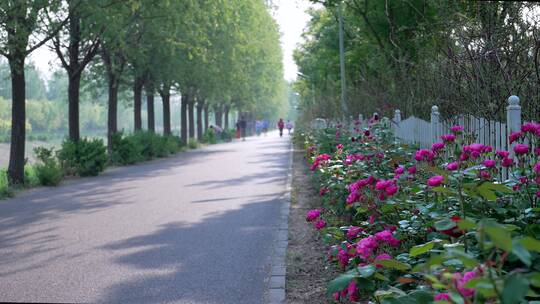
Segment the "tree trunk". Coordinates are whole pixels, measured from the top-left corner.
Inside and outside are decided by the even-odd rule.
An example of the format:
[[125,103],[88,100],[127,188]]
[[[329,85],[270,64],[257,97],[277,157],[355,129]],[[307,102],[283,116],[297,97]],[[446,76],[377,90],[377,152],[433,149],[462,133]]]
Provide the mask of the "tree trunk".
[[69,136],[70,140],[74,141],[78,141],[80,138],[79,110],[79,95],[80,85],[81,73],[75,73],[69,76],[68,91],[68,114]]
[[189,122],[189,138],[195,138],[195,115],[194,117],[195,100],[193,99],[192,98],[188,104]]
[[208,130],[209,126],[209,108],[208,104],[205,104],[204,107],[204,132],[206,132]]
[[230,110],[229,106],[225,106],[224,109],[224,129],[228,130],[229,128],[229,108]]
[[204,101],[199,100],[197,103],[197,139],[200,140],[202,139],[203,135],[203,114],[202,114],[204,106]]
[[217,105],[215,109],[215,124],[221,127],[223,126],[222,121],[222,107],[221,105]]
[[142,103],[142,91],[144,83],[144,78],[141,76],[136,76],[134,82],[133,90],[134,98],[134,131],[138,131],[142,130],[142,119],[141,115]]
[[170,105],[170,93],[168,88],[161,93],[161,95],[163,106],[163,121],[164,135],[171,135],[171,126]]
[[148,131],[154,133],[155,131],[155,124],[154,103],[154,91],[152,85],[147,85],[146,89],[147,109],[147,115]]
[[187,105],[189,101],[189,95],[187,94],[182,94],[181,99],[181,139],[184,144],[187,144]]
[[116,75],[109,75],[108,78],[108,120],[107,147],[110,156],[112,153],[112,135],[117,133],[117,115],[118,93],[118,81]]
[[25,90],[24,55],[19,53],[19,56],[15,55],[9,61],[12,89],[12,121],[11,134],[10,157],[8,171],[9,184],[24,184],[25,147],[25,124],[26,120],[25,105],[25,98],[26,100]]

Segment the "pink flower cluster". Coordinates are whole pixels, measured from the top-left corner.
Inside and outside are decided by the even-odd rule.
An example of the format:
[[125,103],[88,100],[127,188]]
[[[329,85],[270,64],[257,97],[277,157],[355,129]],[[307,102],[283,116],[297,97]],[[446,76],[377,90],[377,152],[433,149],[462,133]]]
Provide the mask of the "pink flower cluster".
[[414,159],[418,161],[427,161],[431,162],[435,156],[435,155],[431,150],[425,149],[419,149],[421,150],[417,150],[415,154]]
[[319,209],[313,209],[308,211],[306,217],[306,221],[311,222],[312,222],[320,217],[321,213],[321,210]]
[[473,271],[468,271],[470,272],[466,272],[462,275],[461,273],[455,273],[453,277],[453,278],[456,288],[460,294],[464,297],[471,297],[475,295],[476,290],[472,288],[466,288],[464,287],[467,282],[473,279],[478,276],[477,272]]
[[356,181],[348,186],[349,194],[347,198],[347,204],[352,204],[357,201],[361,198],[360,189],[364,187],[369,185],[374,186],[377,181],[372,175],[367,178]]
[[463,149],[460,158],[461,161],[465,161],[469,159],[469,158],[476,159],[480,157],[483,154],[491,152],[493,150],[491,146],[487,146],[479,143],[474,143],[472,144],[463,146]]
[[321,163],[323,163],[331,159],[331,156],[327,154],[319,154],[315,159],[310,169],[313,171],[317,169]]
[[379,246],[381,243],[385,243],[393,247],[398,247],[400,244],[400,240],[395,238],[394,237],[392,232],[388,230],[383,231],[379,232],[374,235],[366,237],[360,240],[356,245],[357,254],[365,260],[369,260],[373,253]]
[[364,154],[351,154],[347,155],[345,160],[344,163],[345,165],[349,166],[353,164],[354,162],[358,161],[362,161],[366,159],[366,156],[362,155]]
[[398,190],[395,180],[382,180],[382,179],[376,182],[375,188],[380,191],[379,195],[379,199],[383,200],[388,196],[393,196]]
[[355,302],[359,301],[359,297],[358,293],[359,289],[358,290],[357,284],[355,280],[351,280],[347,288],[343,289],[341,292],[337,292],[333,294],[333,298],[337,301],[341,301],[340,300],[348,297],[349,301],[354,302]]

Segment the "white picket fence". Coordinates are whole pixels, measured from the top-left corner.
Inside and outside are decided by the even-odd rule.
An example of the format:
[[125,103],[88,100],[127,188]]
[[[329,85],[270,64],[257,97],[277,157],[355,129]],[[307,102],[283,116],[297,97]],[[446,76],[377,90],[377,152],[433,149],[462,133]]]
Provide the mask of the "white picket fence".
[[440,118],[440,114],[437,106],[432,106],[431,113],[431,119],[429,122],[413,116],[401,121],[401,110],[395,110],[393,121],[393,126],[396,139],[404,143],[413,144],[418,145],[423,148],[429,148],[434,143],[440,141],[442,135],[450,133],[450,128],[454,125],[462,125],[465,129],[465,133],[470,134],[474,137],[474,142],[492,146],[494,149],[511,150],[508,140],[508,136],[511,132],[518,131],[521,127],[521,109],[518,96],[510,96],[508,100],[507,113],[507,122],[491,121],[484,118],[479,118],[472,115],[462,115],[450,120],[442,121]]

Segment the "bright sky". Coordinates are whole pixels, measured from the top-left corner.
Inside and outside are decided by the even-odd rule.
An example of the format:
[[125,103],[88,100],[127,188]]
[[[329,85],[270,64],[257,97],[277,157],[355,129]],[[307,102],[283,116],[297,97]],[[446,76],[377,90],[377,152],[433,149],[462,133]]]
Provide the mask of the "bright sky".
[[[314,7],[308,0],[274,0],[274,4],[278,7],[273,16],[278,22],[282,34],[281,41],[284,59],[284,76],[287,81],[295,80],[297,75],[298,70],[292,56],[297,44],[301,41],[301,35],[310,18],[306,11],[309,7]],[[34,62],[45,78],[49,79],[54,70],[58,68],[59,63],[54,52],[51,52],[47,46],[43,46],[32,53],[29,59]]]
[[293,52],[297,45],[302,40],[301,35],[311,17],[306,12],[307,9],[314,6],[307,0],[275,0],[274,3],[278,8],[274,16],[278,23],[282,34],[281,41],[284,59],[284,76],[286,80],[296,80],[298,70],[293,58]]

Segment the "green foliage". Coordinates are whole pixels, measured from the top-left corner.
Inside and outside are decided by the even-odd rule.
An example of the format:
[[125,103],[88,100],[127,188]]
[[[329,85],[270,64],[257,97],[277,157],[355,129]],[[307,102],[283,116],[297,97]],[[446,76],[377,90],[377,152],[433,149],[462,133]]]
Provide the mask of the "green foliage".
[[6,170],[0,169],[0,199],[6,198],[12,196],[13,194],[13,192],[9,185],[8,180],[7,174]]
[[204,132],[203,137],[201,140],[202,143],[215,144],[217,143],[217,140],[215,132],[211,129],[208,129]]
[[152,132],[145,132],[141,131],[129,135],[125,135],[122,133],[116,133],[113,137],[113,142],[112,163],[121,165],[132,164],[142,161],[149,160],[158,157],[164,157],[179,152],[181,147],[180,141],[177,137],[171,136],[164,136],[156,134]]
[[29,187],[36,186],[40,184],[40,177],[39,179],[38,171],[36,167],[28,164],[26,164],[24,168],[24,180],[25,186]]
[[[306,122],[316,117],[338,118],[342,116],[340,106],[340,69],[338,37],[337,4],[342,3],[345,35],[345,54],[348,103],[351,115],[379,113],[391,116],[394,109],[400,109],[404,116],[428,117],[434,101],[443,112],[449,115],[467,114],[494,119],[504,119],[504,109],[509,93],[517,86],[521,87],[520,96],[525,100],[538,100],[539,93],[533,89],[537,80],[534,53],[527,52],[537,44],[533,33],[538,31],[539,15],[534,13],[540,7],[539,3],[525,2],[398,0],[377,1],[361,0],[310,0],[324,6],[310,11],[311,20],[303,34],[305,39],[295,52],[294,56],[300,72],[306,77],[300,77],[294,87],[301,94],[300,110],[302,120]],[[538,120],[539,103],[526,102],[522,104],[526,120]]]
[[62,169],[59,163],[55,157],[53,149],[49,149],[42,147],[38,147],[33,150],[39,163],[34,165],[35,173],[38,179],[40,184],[46,186],[55,186],[59,184],[63,178],[63,174]]
[[[441,150],[417,149],[396,143],[384,119],[369,125],[366,133],[337,126],[300,133],[294,137],[297,144],[303,143],[321,196],[321,206],[308,212],[307,221],[313,221],[323,240],[329,247],[329,260],[340,273],[328,286],[329,293],[337,296],[341,302],[414,303],[431,303],[435,299],[450,299],[450,303],[521,303],[538,301],[540,250],[540,184],[540,155],[531,151],[516,156],[516,162],[506,168],[511,173],[508,180],[500,181],[497,176],[503,169],[504,152],[495,152],[493,148],[478,144],[471,144],[466,134],[456,132],[454,141],[445,142]],[[540,124],[528,124],[518,141],[537,148],[540,143],[540,134],[527,128],[539,128]],[[451,170],[446,165],[459,160],[460,167]],[[473,148],[482,151],[473,157],[469,156]],[[427,153],[433,157],[429,160],[420,156]],[[487,159],[496,163],[491,166],[485,165]]]
[[103,139],[91,139],[83,138],[76,142],[66,139],[62,144],[61,148],[58,152],[58,158],[64,171],[68,175],[91,176],[96,176],[105,169],[108,159],[106,152],[106,148],[103,143]]
[[191,149],[197,149],[199,145],[198,141],[195,139],[189,139],[188,142],[188,148]]

